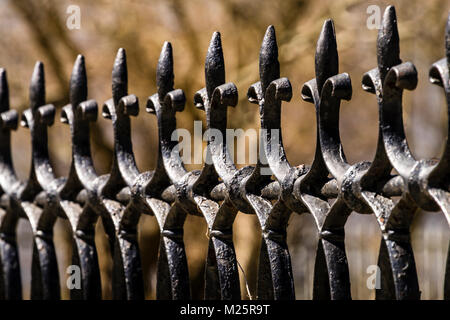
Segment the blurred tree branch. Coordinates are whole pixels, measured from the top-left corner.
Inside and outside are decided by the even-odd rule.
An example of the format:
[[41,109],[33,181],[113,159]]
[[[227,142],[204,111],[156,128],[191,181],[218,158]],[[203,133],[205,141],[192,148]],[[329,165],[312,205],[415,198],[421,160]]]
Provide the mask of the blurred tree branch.
[[34,40],[37,45],[47,58],[58,81],[60,95],[55,102],[68,101],[68,79],[64,71],[64,61],[58,52],[55,45],[56,41],[60,42],[70,49],[73,53],[73,60],[77,51],[74,44],[71,43],[64,31],[59,16],[55,10],[53,1],[47,0],[37,4],[36,1],[27,0],[9,1],[9,3],[21,17],[23,22],[27,25]]

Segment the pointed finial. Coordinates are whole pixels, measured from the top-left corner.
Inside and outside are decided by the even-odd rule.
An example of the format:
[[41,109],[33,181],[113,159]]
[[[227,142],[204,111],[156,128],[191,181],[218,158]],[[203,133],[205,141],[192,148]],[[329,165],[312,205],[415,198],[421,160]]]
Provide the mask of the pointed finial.
[[116,56],[112,73],[112,88],[114,104],[118,105],[120,99],[128,94],[128,85],[127,70],[126,53],[124,48],[120,48]]
[[78,55],[73,68],[70,81],[70,102],[73,108],[75,108],[82,102],[87,100],[87,79],[85,65],[85,60],[82,54]]
[[267,29],[264,37],[260,51],[259,68],[261,84],[263,94],[267,88],[272,81],[278,79],[280,76],[280,65],[278,59],[278,48],[276,38],[275,29],[273,25],[270,25]]
[[220,33],[216,31],[213,33],[208,50],[205,63],[205,76],[207,95],[210,100],[214,89],[219,86],[225,83],[225,66],[222,47]]
[[381,29],[379,30],[377,44],[377,52],[378,66],[381,80],[384,81],[384,79],[391,67],[392,67],[401,63],[400,56],[399,40],[399,36],[397,26],[397,21],[395,7],[393,6],[388,6],[385,11],[383,17]]
[[4,68],[0,68],[0,113],[4,112],[9,110],[9,90],[7,80],[7,74],[5,69]]
[[38,61],[35,65],[31,80],[30,89],[30,106],[32,110],[34,110],[41,106],[45,105],[45,81],[44,66],[42,62]]
[[163,101],[167,93],[173,90],[174,83],[173,62],[173,55],[171,43],[166,41],[163,46],[160,55],[158,62],[156,75],[156,79],[158,91],[158,96],[160,101]]
[[446,27],[445,34],[445,49],[446,51],[447,63],[450,70],[450,11],[449,13]]
[[338,74],[339,65],[337,47],[334,24],[331,19],[327,19],[324,23],[317,43],[315,58],[315,66],[316,80],[317,86],[319,93],[321,93],[323,85],[329,77],[333,76]]

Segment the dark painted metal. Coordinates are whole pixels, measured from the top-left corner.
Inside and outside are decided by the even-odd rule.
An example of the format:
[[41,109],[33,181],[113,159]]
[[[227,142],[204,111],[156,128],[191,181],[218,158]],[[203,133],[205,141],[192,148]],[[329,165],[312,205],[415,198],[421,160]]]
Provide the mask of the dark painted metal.
[[237,211],[230,198],[226,197],[221,203],[210,198],[210,193],[220,182],[219,177],[223,180],[226,186],[231,186],[237,170],[233,165],[230,157],[224,158],[229,153],[222,154],[226,148],[226,112],[228,106],[236,106],[238,99],[237,87],[232,83],[225,83],[225,66],[222,48],[220,33],[215,32],[212,37],[205,61],[205,79],[206,87],[196,93],[194,99],[197,108],[203,109],[206,113],[208,140],[206,153],[207,161],[198,178],[193,185],[194,200],[201,211],[208,225],[209,237],[209,243],[205,269],[205,299],[212,299],[235,300],[241,298],[239,277],[236,256],[232,238],[232,227]]
[[80,266],[81,278],[81,289],[74,288],[70,292],[72,300],[101,299],[101,284],[97,253],[95,243],[95,225],[98,219],[98,215],[89,203],[80,203],[76,198],[82,193],[92,194],[96,192],[95,182],[97,178],[90,152],[90,122],[96,121],[98,110],[95,100],[87,100],[87,80],[84,57],[80,55],[76,59],[73,69],[70,84],[70,103],[62,108],[61,121],[70,126],[72,142],[72,160],[68,177],[64,184],[59,190],[59,204],[64,217],[69,220],[72,231],[72,243],[73,247],[72,258],[72,264]]
[[[250,177],[246,178],[246,199],[255,211],[262,229],[262,238],[258,270],[257,299],[295,299],[295,295],[291,261],[286,240],[286,228],[292,210],[302,210],[303,206],[292,195],[294,180],[306,171],[304,165],[293,169],[287,161],[282,142],[280,124],[281,101],[289,101],[292,96],[292,88],[287,78],[279,78],[280,74],[278,58],[278,52],[274,26],[269,26],[264,37],[260,52],[259,64],[260,72],[260,81],[250,87],[248,94],[249,101],[258,104],[261,118],[261,125],[260,142],[264,151],[265,159],[260,159]],[[281,187],[280,195],[274,204],[260,195],[263,188],[272,182],[271,173],[275,176]],[[272,133],[279,136],[272,137]]]
[[1,211],[0,232],[0,255],[1,263],[0,296],[2,299],[15,300],[22,298],[22,291],[20,270],[19,257],[16,236],[16,229],[19,216],[19,212],[22,213],[20,202],[20,194],[24,187],[24,183],[17,178],[12,162],[11,151],[10,130],[17,130],[18,122],[18,113],[14,110],[10,110],[9,99],[9,90],[7,80],[6,70],[0,69],[0,113],[1,122],[0,137],[0,176],[1,198],[2,207]]
[[[31,225],[33,232],[32,282],[31,287],[31,299],[60,299],[60,293],[59,279],[54,276],[58,274],[56,255],[53,239],[53,227],[57,217],[56,198],[57,190],[64,180],[55,178],[49,158],[47,128],[54,123],[55,106],[45,104],[45,84],[44,67],[41,62],[37,62],[31,79],[30,90],[30,107],[23,112],[21,124],[30,130],[32,147],[32,160],[29,178],[20,196],[22,209]],[[34,200],[38,197],[45,199],[44,206],[39,207]]]
[[[339,135],[339,106],[342,99],[347,100],[351,98],[352,90],[350,78],[346,73],[338,74],[338,54],[334,26],[332,20],[327,20],[324,24],[317,45],[315,58],[316,78],[305,83],[302,89],[302,97],[305,101],[314,103],[316,109],[317,131],[317,137],[315,157],[312,166],[306,175],[296,181],[294,194],[302,200],[315,219],[319,234],[319,239],[315,264],[313,299],[351,299],[349,274],[344,241],[345,234],[344,227],[352,208],[348,206],[342,193],[345,176],[350,167],[345,158]],[[320,191],[330,180],[330,174],[336,181],[338,192],[336,200],[331,204],[322,196]]]
[[[415,160],[407,144],[402,121],[402,97],[404,89],[413,90],[417,84],[417,72],[412,62],[402,63],[399,57],[399,39],[394,7],[387,7],[377,42],[378,67],[365,74],[362,80],[363,89],[376,95],[379,108],[379,135],[376,153],[372,162],[361,162],[351,165],[346,160],[339,134],[339,111],[341,100],[351,99],[352,89],[349,74],[338,72],[338,53],[333,21],[325,21],[317,45],[315,60],[316,77],[304,84],[301,92],[303,100],[313,103],[316,109],[317,133],[315,157],[311,166],[304,165],[292,166],[288,161],[281,134],[281,103],[292,99],[292,88],[288,78],[281,78],[274,26],[267,29],[260,51],[260,81],[251,86],[247,94],[249,101],[259,106],[261,124],[260,143],[261,150],[256,166],[238,169],[229,154],[227,136],[227,108],[238,104],[238,92],[234,83],[225,83],[225,65],[219,32],[213,34],[205,61],[205,87],[194,95],[194,105],[205,111],[207,128],[207,161],[201,170],[186,171],[178,147],[175,113],[183,111],[186,99],[181,89],[174,89],[173,57],[171,43],[165,42],[156,68],[157,92],[147,100],[146,111],[157,116],[159,141],[156,170],[140,173],[135,162],[131,138],[131,116],[139,115],[138,98],[128,92],[126,57],[124,48],[118,51],[112,74],[112,98],[103,104],[102,115],[112,122],[114,133],[114,153],[111,173],[101,176],[96,175],[90,149],[90,122],[97,121],[98,103],[87,98],[87,80],[84,58],[78,55],[70,81],[70,103],[62,108],[61,121],[70,125],[72,145],[72,161],[67,178],[55,178],[49,157],[46,128],[54,122],[55,106],[45,104],[44,64],[37,62],[30,85],[30,108],[23,112],[21,124],[31,130],[32,162],[28,181],[20,181],[15,174],[11,156],[10,131],[17,129],[18,113],[9,109],[9,94],[5,69],[0,69],[0,299],[22,299],[22,293],[16,235],[19,218],[29,219],[33,232],[32,299],[60,299],[60,286],[52,230],[58,216],[69,220],[73,242],[72,263],[81,267],[81,289],[71,289],[71,299],[101,299],[101,284],[95,241],[95,226],[100,216],[109,239],[113,264],[113,298],[118,299],[144,299],[144,290],[137,231],[140,214],[154,215],[160,228],[160,244],[157,275],[157,299],[190,299],[189,274],[183,238],[184,223],[188,214],[204,217],[208,226],[209,242],[205,271],[205,299],[240,299],[240,284],[232,230],[237,211],[257,215],[262,234],[256,295],[258,299],[295,299],[292,265],[286,241],[288,221],[292,213],[310,212],[314,218],[319,236],[315,265],[313,299],[350,299],[350,281],[344,242],[344,226],[351,212],[376,215],[382,236],[378,264],[381,269],[381,289],[377,290],[376,299],[419,299],[420,295],[409,229],[416,210],[443,211],[450,225],[450,150],[448,137],[440,161]],[[433,64],[429,73],[430,81],[443,87],[450,111],[450,15],[445,34],[445,58]],[[445,298],[450,299],[450,261],[448,257],[444,291]]]
[[[176,111],[183,110],[185,102],[184,94],[181,89],[174,90],[173,60],[172,45],[167,41],[163,46],[158,63],[156,79],[158,92],[148,99],[146,111],[157,115],[159,131],[159,141],[156,170],[142,174],[138,177],[132,191],[133,202],[128,206],[133,210],[137,210],[155,216],[160,229],[160,240],[157,275],[157,299],[165,299],[181,300],[190,298],[190,289],[188,268],[183,238],[183,227],[186,217],[186,213],[180,205],[171,205],[175,200],[175,190],[165,169],[162,151],[169,141],[164,140],[170,138],[170,128]],[[169,201],[165,196],[169,195]],[[167,120],[169,125],[164,124]]]
[[136,210],[126,210],[126,206],[118,201],[117,195],[121,192],[129,192],[139,175],[132,148],[131,133],[131,121],[130,116],[137,116],[139,111],[138,98],[134,95],[128,95],[128,81],[126,55],[125,51],[122,47],[117,53],[112,73],[112,98],[105,102],[102,109],[102,114],[104,118],[111,120],[114,132],[114,153],[111,171],[106,181],[99,189],[104,208],[108,211],[107,216],[114,226],[114,243],[110,237],[113,248],[113,299],[120,299],[135,300],[144,299],[144,293],[143,278],[137,234],[137,226],[140,215]]
[[420,299],[420,294],[414,257],[411,245],[409,228],[417,208],[420,202],[413,201],[414,196],[408,186],[408,192],[404,192],[399,200],[395,201],[391,198],[379,194],[380,186],[392,178],[391,172],[394,167],[403,179],[404,186],[408,185],[409,176],[415,166],[413,157],[407,145],[402,122],[402,94],[404,89],[413,90],[417,83],[417,72],[411,62],[401,63],[399,56],[399,40],[395,10],[393,6],[388,6],[384,14],[381,29],[379,30],[377,47],[378,67],[365,74],[363,78],[363,89],[376,94],[379,106],[379,136],[377,150],[374,160],[369,168],[361,173],[360,196],[371,209],[377,218],[382,235],[378,264],[381,270],[381,289],[376,291],[376,299]]

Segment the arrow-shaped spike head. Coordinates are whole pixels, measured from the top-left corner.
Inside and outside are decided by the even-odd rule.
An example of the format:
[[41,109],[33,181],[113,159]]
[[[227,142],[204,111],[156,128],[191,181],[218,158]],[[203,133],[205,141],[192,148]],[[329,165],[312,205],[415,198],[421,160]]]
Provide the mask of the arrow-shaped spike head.
[[449,13],[446,27],[445,34],[445,49],[446,51],[447,63],[450,70],[450,11]]
[[388,6],[385,11],[383,17],[381,29],[379,30],[377,44],[377,52],[378,66],[381,80],[383,81],[390,68],[401,63],[400,57],[399,38],[395,8],[394,6]]
[[87,100],[87,79],[85,65],[85,61],[84,56],[78,55],[73,68],[70,81],[70,102],[74,109],[82,102]]
[[113,97],[115,105],[118,105],[120,99],[128,94],[128,85],[127,70],[126,53],[124,48],[120,48],[116,56],[112,73],[112,89]]
[[272,81],[278,79],[280,76],[280,65],[278,59],[278,48],[276,38],[275,30],[274,26],[270,25],[267,29],[264,37],[260,51],[259,66],[260,78],[262,91],[264,95],[267,88]]
[[5,69],[4,68],[0,68],[0,113],[4,112],[9,110],[9,90],[7,80],[7,74]]
[[38,61],[35,65],[31,80],[30,87],[30,106],[32,110],[34,110],[41,106],[45,105],[45,81],[44,66],[42,62]]
[[327,19],[324,23],[317,43],[315,58],[315,69],[317,86],[319,93],[322,91],[322,88],[327,79],[332,76],[337,75],[339,71],[339,66],[337,47],[334,24],[331,19]]
[[170,42],[165,42],[161,51],[160,56],[158,62],[156,76],[156,80],[158,91],[158,96],[160,101],[163,101],[167,93],[173,90],[174,83],[173,62],[173,56],[172,47]]
[[205,62],[205,79],[208,98],[211,99],[214,89],[219,86],[225,83],[225,66],[222,47],[220,33],[216,31],[213,33],[208,50]]

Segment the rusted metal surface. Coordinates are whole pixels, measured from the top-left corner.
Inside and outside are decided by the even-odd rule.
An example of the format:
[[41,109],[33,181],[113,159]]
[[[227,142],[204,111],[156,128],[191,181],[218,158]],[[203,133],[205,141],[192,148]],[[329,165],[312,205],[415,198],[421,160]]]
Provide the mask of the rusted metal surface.
[[[257,215],[262,234],[256,295],[258,299],[295,299],[292,264],[286,240],[288,222],[292,213],[310,213],[315,221],[319,240],[315,259],[313,299],[351,299],[349,273],[345,247],[344,227],[351,212],[376,216],[382,236],[378,261],[381,272],[381,287],[376,294],[377,299],[420,299],[420,294],[409,228],[417,210],[443,211],[450,225],[450,147],[448,138],[440,161],[416,160],[408,147],[402,121],[402,95],[404,90],[414,90],[418,81],[417,71],[411,62],[403,63],[399,56],[399,39],[395,9],[391,6],[386,9],[377,41],[377,67],[364,74],[361,85],[365,91],[375,94],[379,109],[379,132],[377,149],[373,160],[350,164],[346,160],[339,132],[339,109],[342,100],[351,100],[352,82],[348,73],[339,73],[337,41],[332,20],[325,21],[317,43],[315,59],[315,78],[302,85],[301,94],[304,101],[313,103],[316,111],[317,135],[315,158],[311,165],[291,165],[288,161],[281,134],[281,106],[292,99],[292,86],[288,79],[281,77],[275,29],[269,26],[262,42],[259,57],[259,81],[248,88],[247,97],[250,102],[258,105],[261,123],[260,140],[261,153],[256,165],[238,169],[229,153],[227,137],[227,107],[238,107],[238,88],[232,83],[225,83],[225,66],[220,33],[213,33],[205,62],[205,86],[192,97],[196,107],[204,110],[208,132],[207,161],[201,170],[187,171],[175,141],[176,113],[184,110],[186,99],[182,89],[174,89],[174,68],[172,46],[168,41],[163,45],[156,72],[157,92],[147,99],[146,111],[157,116],[159,142],[156,169],[141,173],[136,165],[131,142],[131,116],[139,116],[139,102],[136,96],[128,93],[126,54],[124,49],[119,49],[112,71],[112,97],[102,105],[102,116],[111,121],[114,133],[114,154],[110,173],[99,177],[95,171],[90,148],[90,122],[96,121],[98,112],[97,101],[88,100],[86,69],[83,56],[77,56],[70,81],[70,103],[61,109],[61,121],[69,125],[72,141],[72,160],[68,177],[55,177],[49,158],[47,131],[54,121],[56,107],[45,103],[44,65],[38,61],[32,76],[30,88],[30,107],[22,113],[21,124],[30,130],[32,147],[32,162],[28,180],[20,181],[16,176],[11,157],[10,131],[17,129],[20,115],[9,107],[9,93],[5,69],[0,69],[0,256],[1,260],[0,299],[22,299],[22,293],[16,234],[17,223],[21,217],[30,221],[33,233],[33,247],[31,299],[60,299],[60,288],[52,227],[58,218],[69,219],[73,245],[72,263],[81,269],[81,289],[71,289],[71,299],[101,299],[101,283],[95,240],[95,224],[101,218],[107,234],[113,259],[113,299],[144,300],[144,286],[138,239],[138,225],[141,213],[155,216],[160,229],[160,240],[157,276],[157,299],[189,299],[191,295],[187,260],[183,238],[183,225],[188,214],[204,217],[208,227],[209,241],[205,270],[204,299],[241,300],[238,266],[233,241],[233,224],[237,213]],[[445,57],[432,65],[429,74],[430,82],[442,86],[450,109],[450,15],[445,34]],[[448,259],[443,296],[450,300],[450,263]]]

